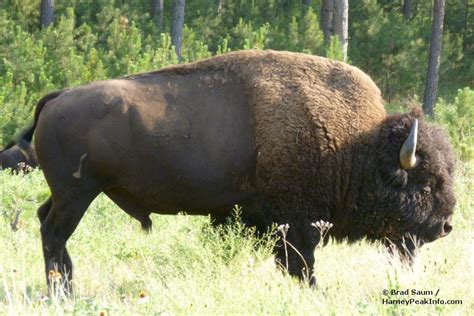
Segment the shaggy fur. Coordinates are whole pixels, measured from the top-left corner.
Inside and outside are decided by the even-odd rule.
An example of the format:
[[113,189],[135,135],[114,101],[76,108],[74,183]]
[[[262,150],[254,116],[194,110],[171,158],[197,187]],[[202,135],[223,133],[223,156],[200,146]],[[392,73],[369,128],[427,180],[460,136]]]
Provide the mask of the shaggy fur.
[[[244,51],[231,53],[194,63],[92,84],[45,97],[37,108],[31,134],[37,124],[36,145],[40,161],[53,196],[39,210],[47,274],[56,263],[62,268],[62,272],[72,276],[72,264],[64,246],[89,204],[98,193],[104,192],[129,214],[140,221],[145,228],[151,228],[150,213],[174,213],[184,208],[189,214],[210,214],[217,219],[229,214],[233,204],[243,204],[243,221],[264,231],[273,223],[289,223],[288,241],[300,251],[310,271],[305,271],[305,263],[295,251],[289,250],[289,273],[298,276],[312,275],[315,247],[319,241],[319,232],[310,224],[322,219],[335,224],[329,233],[337,239],[357,240],[364,237],[374,240],[391,240],[401,252],[411,256],[418,245],[445,235],[451,230],[450,219],[455,202],[452,187],[453,159],[447,136],[438,128],[421,120],[419,125],[418,166],[408,171],[401,169],[398,154],[415,118],[422,119],[421,111],[386,116],[380,91],[369,77],[357,68],[323,58],[294,53],[267,51]],[[276,249],[278,261],[285,261],[283,246]],[[402,246],[413,236],[418,240],[407,247]]]

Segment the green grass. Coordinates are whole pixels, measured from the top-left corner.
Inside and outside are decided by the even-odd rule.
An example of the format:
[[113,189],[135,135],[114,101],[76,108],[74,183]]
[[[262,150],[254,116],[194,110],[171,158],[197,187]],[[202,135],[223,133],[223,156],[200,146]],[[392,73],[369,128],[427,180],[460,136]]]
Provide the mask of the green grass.
[[[457,203],[452,234],[422,248],[420,255],[412,269],[404,268],[395,260],[389,258],[381,245],[362,241],[352,245],[331,242],[316,252],[317,290],[310,289],[276,269],[270,250],[272,241],[256,241],[237,223],[225,232],[210,228],[208,217],[176,216],[151,216],[155,227],[150,234],[143,233],[138,222],[130,218],[103,195],[95,200],[67,245],[75,265],[75,296],[70,299],[48,299],[43,272],[43,262],[36,209],[49,193],[41,172],[37,171],[25,176],[16,176],[0,172],[0,314],[20,315],[43,314],[97,314],[104,310],[110,315],[150,314],[177,315],[181,314],[220,315],[224,314],[343,315],[409,315],[413,314],[438,315],[472,315],[474,308],[472,233],[471,211],[474,205],[474,164],[459,163],[456,181]],[[384,297],[383,289],[409,289],[439,291],[437,297],[444,300],[461,299],[463,305],[383,305],[382,298],[396,299],[397,296]],[[19,217],[15,230],[10,226],[18,213]],[[435,297],[429,295],[409,296],[419,299]],[[145,299],[138,299],[141,291],[145,294]]]

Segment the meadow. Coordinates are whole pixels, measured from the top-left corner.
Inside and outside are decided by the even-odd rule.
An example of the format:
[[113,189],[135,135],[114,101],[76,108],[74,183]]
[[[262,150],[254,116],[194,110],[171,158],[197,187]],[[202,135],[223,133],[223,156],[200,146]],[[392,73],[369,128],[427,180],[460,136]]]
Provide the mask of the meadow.
[[[275,236],[258,239],[238,222],[219,228],[212,227],[208,217],[152,215],[153,231],[147,234],[142,231],[139,224],[104,196],[99,196],[92,204],[67,245],[75,266],[74,296],[48,295],[36,209],[50,194],[41,171],[18,175],[0,171],[0,315],[382,315],[474,315],[474,265],[472,212],[474,204],[474,129],[473,51],[472,12],[467,1],[447,0],[439,86],[439,98],[435,108],[436,120],[449,134],[457,156],[456,185],[457,204],[454,215],[454,229],[450,235],[423,247],[413,267],[403,266],[397,258],[390,257],[382,245],[363,240],[354,244],[330,242],[316,249],[316,275],[319,283],[315,289],[309,288],[281,271],[274,262],[272,252]],[[149,14],[148,2],[135,0],[57,0],[55,24],[45,29],[39,26],[39,0],[0,0],[0,149],[7,145],[32,119],[34,108],[40,98],[51,91],[80,85],[88,82],[158,69],[177,63],[177,57],[171,43],[171,0],[166,0],[163,27],[159,29]],[[242,49],[270,49],[294,51],[341,59],[341,47],[335,35],[326,44],[319,24],[322,0],[313,0],[311,8],[303,7],[303,1],[248,0],[227,0],[222,12],[215,9],[215,0],[187,1],[182,50],[183,63]],[[424,87],[431,29],[431,1],[418,1],[416,15],[409,21],[403,16],[399,1],[351,1],[349,23],[350,37],[348,61],[370,75],[381,89],[389,111],[408,111],[407,103],[419,104]],[[409,304],[387,304],[393,300],[418,300]]]
[[[50,193],[40,170],[26,175],[13,175],[8,172],[0,172],[0,315],[181,315],[185,314],[208,315],[250,314],[257,315],[412,315],[470,315],[474,309],[472,230],[471,210],[474,206],[474,162],[458,162],[456,177],[456,192],[458,200],[454,217],[454,230],[450,235],[423,247],[412,269],[401,265],[398,259],[389,256],[382,245],[363,241],[353,244],[331,242],[316,250],[316,269],[318,284],[316,289],[309,288],[277,269],[271,253],[274,238],[255,239],[251,232],[238,223],[216,229],[211,226],[208,217],[152,215],[154,227],[150,234],[141,231],[139,223],[132,219],[104,196],[97,197],[67,244],[75,266],[75,293],[70,299],[60,295],[49,297],[45,283],[42,253],[36,209]],[[405,305],[384,303],[383,300],[414,299],[426,303]],[[426,304],[430,300],[461,300],[463,304]],[[394,294],[394,290],[422,291],[419,295]]]

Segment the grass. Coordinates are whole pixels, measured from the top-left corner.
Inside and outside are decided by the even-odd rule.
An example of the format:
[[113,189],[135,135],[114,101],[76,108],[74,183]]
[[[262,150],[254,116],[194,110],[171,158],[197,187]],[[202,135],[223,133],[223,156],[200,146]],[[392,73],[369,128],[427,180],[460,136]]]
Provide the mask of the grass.
[[[224,232],[210,228],[208,217],[152,215],[154,230],[149,234],[142,233],[138,222],[134,221],[105,197],[100,195],[89,209],[67,246],[75,264],[75,294],[71,299],[48,298],[43,271],[43,262],[36,209],[49,193],[41,172],[36,171],[24,176],[9,175],[6,171],[0,174],[0,315],[60,314],[145,315],[176,315],[187,314],[210,315],[246,314],[319,315],[412,315],[470,315],[474,309],[472,233],[471,211],[474,205],[474,163],[459,164],[456,181],[457,203],[454,220],[454,230],[449,236],[424,247],[412,270],[402,267],[397,260],[390,259],[381,245],[362,241],[352,245],[332,242],[316,251],[316,268],[318,287],[314,291],[276,269],[271,253],[272,240],[257,240],[237,223]],[[462,299],[462,305],[388,305],[381,303],[384,298],[395,299],[414,298]],[[409,289],[439,291],[438,295],[384,296],[383,289]]]

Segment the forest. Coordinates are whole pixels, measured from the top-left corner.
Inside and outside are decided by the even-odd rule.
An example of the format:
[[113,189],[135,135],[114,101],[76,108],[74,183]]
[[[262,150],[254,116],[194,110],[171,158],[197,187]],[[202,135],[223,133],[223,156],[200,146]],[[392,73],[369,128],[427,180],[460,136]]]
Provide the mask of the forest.
[[[97,0],[48,1],[54,4],[54,15],[49,28],[40,24],[40,1],[6,0],[0,4],[0,101],[0,141],[4,146],[28,122],[34,106],[41,96],[52,90],[79,85],[87,82],[157,69],[179,62],[171,37],[174,1]],[[185,3],[180,62],[186,63],[222,53],[243,49],[271,49],[310,53],[335,59],[343,59],[342,46],[335,27],[336,13],[324,14],[326,1],[268,0],[253,1],[249,0],[196,0]],[[348,15],[347,62],[358,67],[370,75],[381,89],[385,100],[390,104],[405,105],[411,101],[422,102],[427,72],[433,13],[433,1],[364,0],[349,2]],[[458,96],[458,103],[472,101],[474,50],[474,5],[467,0],[446,0],[438,88],[439,102],[452,102]],[[445,120],[453,120],[451,112]],[[162,9],[153,3],[161,3]],[[323,18],[328,21],[324,28]]]
[[[472,261],[472,219],[474,179],[474,3],[470,0],[145,0],[1,0],[0,5],[0,149],[6,146],[31,124],[36,104],[46,93],[95,81],[155,70],[175,64],[192,62],[233,51],[249,49],[301,52],[343,61],[359,68],[370,76],[380,88],[388,112],[407,112],[412,106],[423,107],[426,119],[442,126],[450,136],[456,158],[455,188],[457,200],[454,222],[455,229],[449,237],[424,248],[414,268],[408,269],[386,254],[382,246],[364,240],[353,245],[331,241],[316,249],[318,270],[328,272],[318,275],[318,290],[313,290],[275,269],[271,254],[274,241],[269,235],[260,240],[239,223],[214,229],[207,217],[173,216],[153,216],[154,229],[148,236],[142,233],[136,223],[102,195],[95,201],[69,243],[81,277],[74,298],[48,297],[43,278],[43,265],[36,209],[50,194],[41,171],[35,170],[27,174],[0,171],[0,242],[4,247],[0,256],[0,314],[90,314],[225,315],[229,314],[336,315],[407,315],[411,314],[452,315],[468,314],[474,309]],[[439,298],[463,301],[457,305],[441,304],[400,306],[384,304],[382,289],[440,290]],[[433,102],[430,107],[426,104],[429,93]],[[436,49],[438,44],[437,59],[431,56]]]

